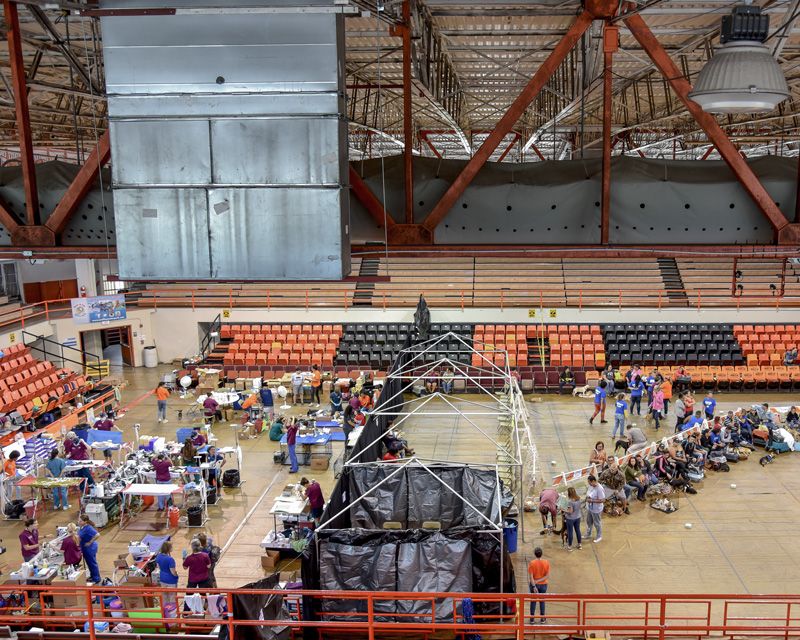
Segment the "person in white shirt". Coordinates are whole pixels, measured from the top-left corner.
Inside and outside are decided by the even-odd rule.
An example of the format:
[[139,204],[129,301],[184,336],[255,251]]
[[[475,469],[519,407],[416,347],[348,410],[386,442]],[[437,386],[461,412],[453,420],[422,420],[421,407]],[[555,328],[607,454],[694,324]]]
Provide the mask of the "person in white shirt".
[[303,385],[305,376],[298,367],[291,377],[293,404],[298,404],[298,398],[301,405],[303,402]]
[[585,537],[591,537],[592,529],[596,528],[597,536],[593,541],[598,544],[602,539],[602,527],[601,522],[605,499],[605,492],[594,475],[588,475],[588,486],[585,500],[587,504],[587,532]]

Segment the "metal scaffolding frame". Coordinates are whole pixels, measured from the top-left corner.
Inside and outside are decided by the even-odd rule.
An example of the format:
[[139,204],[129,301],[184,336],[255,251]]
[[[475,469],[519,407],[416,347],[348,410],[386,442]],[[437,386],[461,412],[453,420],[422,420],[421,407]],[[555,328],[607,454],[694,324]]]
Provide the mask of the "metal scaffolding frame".
[[[498,475],[507,483],[520,510],[525,500],[532,492],[536,482],[536,449],[528,423],[528,411],[516,380],[509,369],[507,351],[496,349],[480,341],[468,342],[463,336],[451,332],[423,341],[402,350],[399,361],[407,360],[388,374],[387,378],[401,381],[401,389],[381,403],[380,407],[370,414],[374,418],[385,416],[395,429],[413,417],[455,417],[461,419],[493,445],[496,454]],[[405,397],[419,381],[427,379],[445,367],[453,369],[454,380],[463,380],[466,388],[476,389],[484,397],[479,401],[455,398],[439,391],[406,402]],[[508,440],[504,443],[499,436],[492,436],[473,419],[479,416],[496,416],[499,423],[497,432],[506,432]],[[359,451],[353,453],[344,467],[359,465],[358,456],[383,439],[382,435],[368,443],[359,443]],[[436,460],[440,462],[471,465],[459,460]],[[505,364],[499,365],[494,362],[494,356],[499,356]],[[524,524],[521,520],[521,531],[524,540]],[[395,401],[402,401],[401,409]],[[397,464],[391,462],[373,464]]]

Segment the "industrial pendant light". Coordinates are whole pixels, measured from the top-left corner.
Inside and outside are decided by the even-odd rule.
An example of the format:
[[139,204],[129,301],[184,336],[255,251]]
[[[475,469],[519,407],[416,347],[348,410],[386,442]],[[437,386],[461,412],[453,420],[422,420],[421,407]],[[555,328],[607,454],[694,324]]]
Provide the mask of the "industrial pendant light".
[[735,7],[730,15],[723,17],[720,38],[721,46],[700,72],[689,97],[708,112],[725,114],[769,112],[789,96],[789,90],[780,66],[763,43],[768,38],[769,16],[762,14],[760,7],[751,5],[740,5]]

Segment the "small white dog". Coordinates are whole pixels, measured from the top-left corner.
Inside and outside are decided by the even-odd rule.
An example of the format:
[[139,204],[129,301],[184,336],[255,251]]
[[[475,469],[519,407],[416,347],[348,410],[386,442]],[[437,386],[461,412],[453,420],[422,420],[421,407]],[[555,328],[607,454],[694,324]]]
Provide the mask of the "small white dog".
[[573,396],[588,397],[593,397],[594,395],[593,391],[590,388],[588,384],[583,386],[573,388],[572,394]]

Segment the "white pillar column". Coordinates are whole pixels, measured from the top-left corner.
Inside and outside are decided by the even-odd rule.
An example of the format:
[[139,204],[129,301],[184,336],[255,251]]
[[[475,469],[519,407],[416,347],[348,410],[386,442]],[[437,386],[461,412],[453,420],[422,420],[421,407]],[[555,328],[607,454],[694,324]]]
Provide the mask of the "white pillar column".
[[79,292],[84,288],[87,297],[92,297],[97,295],[97,285],[95,269],[95,259],[75,259],[76,271],[76,275],[78,283]]

